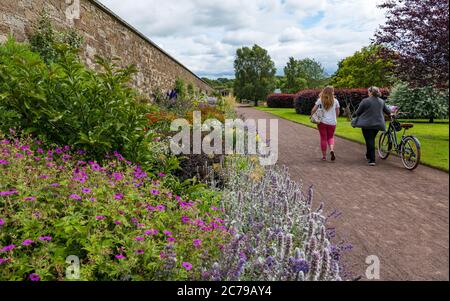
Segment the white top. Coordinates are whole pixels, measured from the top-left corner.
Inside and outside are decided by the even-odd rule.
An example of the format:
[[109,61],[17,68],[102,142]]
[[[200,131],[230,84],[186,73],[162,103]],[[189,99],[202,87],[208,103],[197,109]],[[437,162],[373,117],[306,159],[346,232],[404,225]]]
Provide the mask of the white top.
[[333,126],[337,125],[337,122],[336,109],[340,108],[340,105],[337,99],[334,99],[334,103],[333,105],[328,111],[323,107],[321,99],[319,99],[316,103],[317,106],[322,105],[323,117],[321,121],[321,123],[323,123],[329,125],[333,125]]

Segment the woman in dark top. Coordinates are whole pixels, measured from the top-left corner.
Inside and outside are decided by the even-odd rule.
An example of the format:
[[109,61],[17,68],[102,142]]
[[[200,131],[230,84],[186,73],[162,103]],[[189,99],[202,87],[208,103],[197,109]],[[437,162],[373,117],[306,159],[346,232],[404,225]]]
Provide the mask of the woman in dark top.
[[384,113],[390,116],[391,112],[381,97],[381,93],[378,87],[371,87],[368,91],[369,97],[362,101],[354,115],[353,126],[356,127],[361,128],[365,139],[367,148],[366,157],[370,166],[376,166],[375,153],[375,140],[379,131],[386,131],[386,122],[384,117]]

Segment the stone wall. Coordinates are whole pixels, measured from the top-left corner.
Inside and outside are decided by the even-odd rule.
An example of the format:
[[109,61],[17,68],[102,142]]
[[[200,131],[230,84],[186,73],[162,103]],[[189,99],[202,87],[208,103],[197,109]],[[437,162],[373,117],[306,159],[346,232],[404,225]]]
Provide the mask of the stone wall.
[[187,83],[192,83],[201,90],[208,93],[212,93],[212,88],[179,62],[169,55],[155,44],[101,4],[94,0],[0,0],[0,42],[5,40],[10,33],[19,41],[26,41],[32,32],[33,25],[39,18],[40,13],[45,9],[58,29],[75,28],[84,38],[84,47],[82,55],[88,67],[95,68],[94,60],[95,54],[110,58],[119,56],[123,65],[135,64],[140,72],[135,77],[135,86],[142,92],[146,94],[152,93],[158,88],[164,91],[173,88],[176,78],[181,78]]

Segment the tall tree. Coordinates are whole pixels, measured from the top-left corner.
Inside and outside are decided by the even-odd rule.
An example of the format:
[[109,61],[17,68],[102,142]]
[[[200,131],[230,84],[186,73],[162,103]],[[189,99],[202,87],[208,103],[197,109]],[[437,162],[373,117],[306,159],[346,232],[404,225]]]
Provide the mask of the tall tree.
[[274,63],[266,50],[255,44],[252,48],[244,47],[237,50],[236,54],[236,58],[234,62],[235,72],[235,78],[234,89],[236,97],[241,100],[244,99],[254,101],[255,105],[258,106],[258,101],[266,98],[273,90],[275,86],[275,77],[276,69]]
[[295,93],[303,89],[320,87],[323,83],[323,81],[326,77],[324,70],[320,63],[312,59],[307,58],[302,60],[297,60],[291,56],[284,70],[285,75],[286,79],[285,85],[283,88],[283,92],[290,93]]
[[397,53],[395,57],[396,67],[396,72],[399,78],[415,86],[421,87],[431,85],[443,87],[448,87],[449,79],[449,35],[448,31],[449,13],[449,0],[388,0],[378,7],[386,10],[387,23],[380,27],[375,36],[376,42],[389,48]]
[[386,87],[391,86],[393,82],[392,70],[394,65],[391,59],[386,58],[384,54],[389,51],[378,45],[371,45],[363,48],[359,51],[341,61],[338,66],[338,69],[332,78],[331,84],[340,88],[357,88],[373,86]]

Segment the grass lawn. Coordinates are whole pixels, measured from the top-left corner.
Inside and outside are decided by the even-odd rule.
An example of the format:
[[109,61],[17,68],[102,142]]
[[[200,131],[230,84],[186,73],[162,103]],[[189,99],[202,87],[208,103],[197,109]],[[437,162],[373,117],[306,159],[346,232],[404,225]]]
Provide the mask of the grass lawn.
[[[440,120],[439,123],[434,124],[424,123],[423,121],[415,122],[414,128],[406,132],[417,137],[421,143],[422,156],[421,163],[438,168],[442,170],[449,171],[449,126],[448,121],[444,121]],[[257,109],[273,114],[279,117],[299,123],[314,128],[317,126],[310,122],[309,116],[296,114],[295,109],[276,109],[264,107],[258,107]],[[360,129],[354,129],[346,118],[341,117],[336,131],[337,136],[361,143],[365,143]]]

